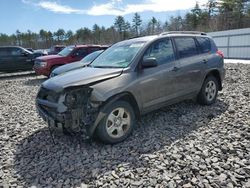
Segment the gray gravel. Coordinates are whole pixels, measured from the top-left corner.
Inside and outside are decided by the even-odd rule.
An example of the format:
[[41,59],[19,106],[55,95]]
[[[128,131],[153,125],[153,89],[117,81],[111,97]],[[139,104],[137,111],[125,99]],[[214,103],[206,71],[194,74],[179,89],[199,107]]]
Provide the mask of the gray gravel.
[[227,74],[223,91],[219,93],[218,101],[213,106],[201,106],[189,101],[167,107],[142,117],[133,135],[122,143],[115,145],[105,145],[99,142],[83,143],[80,137],[56,136],[56,146],[52,142],[46,124],[38,117],[35,108],[35,97],[39,86],[45,78],[32,75],[17,75],[13,77],[9,75],[0,76],[0,183],[0,187],[108,187],[196,187],[241,187],[250,188],[250,65],[236,64],[226,64]]

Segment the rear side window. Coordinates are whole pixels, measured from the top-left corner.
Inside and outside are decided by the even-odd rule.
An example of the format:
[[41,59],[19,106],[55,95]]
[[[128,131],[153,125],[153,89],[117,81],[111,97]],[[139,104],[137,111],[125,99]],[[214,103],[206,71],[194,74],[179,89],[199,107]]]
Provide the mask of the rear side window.
[[197,37],[197,40],[200,46],[200,49],[202,53],[207,53],[211,51],[211,43],[209,38],[201,37]]
[[78,49],[74,52],[75,57],[76,56],[83,57],[87,55],[88,53],[87,49],[85,48],[80,48]]
[[157,62],[159,65],[168,63],[176,59],[175,58],[175,57],[171,40],[169,39],[162,39],[164,40],[157,41],[154,43],[152,45],[146,52],[143,57],[144,59],[153,57],[156,58]]
[[91,53],[95,51],[97,51],[101,48],[97,47],[93,47],[89,48],[89,50],[90,54]]
[[180,38],[174,38],[176,46],[177,46],[177,48],[179,55],[180,58],[184,58],[193,56],[198,54],[198,51],[194,38],[190,37],[182,37]]

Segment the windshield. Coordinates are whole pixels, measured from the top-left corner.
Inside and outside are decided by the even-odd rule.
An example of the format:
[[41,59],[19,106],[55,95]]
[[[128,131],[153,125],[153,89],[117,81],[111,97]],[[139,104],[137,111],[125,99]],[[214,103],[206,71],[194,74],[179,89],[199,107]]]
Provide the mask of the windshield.
[[88,55],[81,60],[82,63],[91,63],[95,58],[101,54],[104,50],[99,50],[97,51],[96,51]]
[[138,42],[132,41],[134,42],[129,41],[126,41],[115,44],[106,50],[91,63],[92,68],[93,67],[102,68],[123,68],[128,67],[137,53],[142,47],[145,43],[146,42],[139,41],[141,42],[136,41]]
[[29,53],[27,54],[32,54],[33,52],[26,49],[22,48],[24,52]]
[[58,55],[63,56],[64,56],[64,57],[69,55],[71,53],[74,48],[75,47],[67,47],[65,48],[61,51],[58,53]]

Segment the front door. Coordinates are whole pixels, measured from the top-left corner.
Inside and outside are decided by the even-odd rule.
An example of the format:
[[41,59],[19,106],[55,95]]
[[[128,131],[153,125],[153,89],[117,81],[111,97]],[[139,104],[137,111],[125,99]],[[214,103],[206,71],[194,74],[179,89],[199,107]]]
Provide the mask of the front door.
[[155,42],[148,48],[143,57],[143,59],[151,58],[155,58],[157,62],[158,66],[150,68],[144,68],[139,76],[140,84],[141,95],[143,103],[143,108],[146,112],[148,108],[152,108],[153,106],[157,106],[161,105],[169,100],[173,99],[175,96],[175,86],[176,72],[172,70],[176,67],[178,62],[175,60],[175,56],[171,40],[169,38],[165,38]]
[[9,48],[11,56],[10,57],[9,66],[10,66],[12,70],[31,70],[33,65],[33,63],[32,56],[27,52],[20,48],[15,47],[11,47]]
[[88,53],[87,48],[77,48],[79,49],[75,49],[72,53],[72,57],[73,57],[71,62],[79,61],[85,57]]

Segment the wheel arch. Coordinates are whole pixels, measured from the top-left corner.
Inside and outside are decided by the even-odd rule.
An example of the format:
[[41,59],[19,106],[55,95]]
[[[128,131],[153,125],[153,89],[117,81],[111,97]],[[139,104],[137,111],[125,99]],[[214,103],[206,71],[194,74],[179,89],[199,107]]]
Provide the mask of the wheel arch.
[[100,107],[99,113],[93,125],[90,129],[90,136],[92,136],[95,132],[98,125],[103,118],[104,118],[106,109],[112,104],[117,101],[120,100],[122,100],[128,102],[131,106],[134,111],[136,119],[140,119],[140,115],[141,115],[139,107],[137,102],[135,98],[131,92],[129,92],[125,91],[117,94],[110,97],[104,102],[102,104]]
[[104,107],[104,106],[108,104],[108,105],[115,102],[116,101],[121,100],[125,101],[129,103],[133,109],[137,118],[141,117],[140,116],[140,110],[137,102],[135,98],[131,92],[125,91],[126,92],[122,92],[117,94],[110,97],[104,102],[102,106]]
[[220,74],[220,72],[216,69],[212,70],[211,70],[207,73],[203,82],[205,81],[207,77],[212,76],[213,76],[217,79],[219,87],[218,90],[221,91],[222,89],[222,82]]

